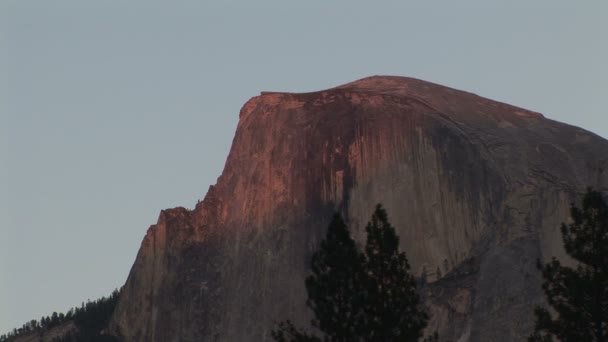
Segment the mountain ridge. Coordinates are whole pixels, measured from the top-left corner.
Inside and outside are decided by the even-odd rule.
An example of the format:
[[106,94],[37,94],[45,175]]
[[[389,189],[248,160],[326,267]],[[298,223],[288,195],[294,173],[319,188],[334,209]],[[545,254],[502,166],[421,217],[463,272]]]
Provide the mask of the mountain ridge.
[[[424,96],[419,95],[421,91],[430,91],[440,89],[449,93],[453,93],[471,96],[480,100],[485,101],[499,105],[515,108],[528,115],[545,118],[542,114],[503,102],[489,99],[472,92],[465,91],[416,78],[400,76],[376,75],[359,79],[355,81],[318,91],[304,92],[263,91],[259,96],[280,95],[287,95],[298,96],[315,95],[339,91],[362,93],[371,93],[398,96],[408,96],[416,98],[424,103]],[[434,109],[433,106],[427,103],[428,106]],[[253,96],[252,100],[258,98]]]

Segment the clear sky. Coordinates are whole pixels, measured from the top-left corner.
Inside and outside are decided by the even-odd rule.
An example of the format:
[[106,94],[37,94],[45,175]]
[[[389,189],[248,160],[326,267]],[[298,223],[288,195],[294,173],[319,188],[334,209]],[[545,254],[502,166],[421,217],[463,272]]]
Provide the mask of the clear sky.
[[550,118],[580,126],[608,138],[608,4],[605,0],[447,1],[173,1],[0,0],[0,334],[27,321],[108,294],[124,283],[147,228],[156,221],[160,209],[178,206],[193,207],[220,174],[232,140],[240,108],[246,100],[264,90],[300,92],[324,89],[375,74],[410,76],[454,87],[540,112]]

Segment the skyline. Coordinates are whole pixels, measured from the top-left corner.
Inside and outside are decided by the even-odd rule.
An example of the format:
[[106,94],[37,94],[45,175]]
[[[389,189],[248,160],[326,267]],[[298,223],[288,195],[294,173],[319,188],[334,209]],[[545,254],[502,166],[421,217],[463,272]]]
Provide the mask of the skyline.
[[108,294],[124,283],[148,226],[155,223],[161,209],[182,206],[192,209],[221,173],[236,127],[240,106],[261,91],[305,92],[326,89],[372,75],[398,75],[422,79],[542,113],[545,117],[578,126],[608,138],[608,122],[604,102],[608,93],[608,48],[606,44],[608,4],[598,1],[583,6],[563,1],[518,2],[492,6],[478,0],[446,5],[388,2],[382,5],[351,2],[328,4],[318,1],[304,4],[270,1],[256,5],[233,2],[213,5],[184,0],[169,4],[153,1],[86,3],[75,1],[9,1],[0,4],[0,54],[0,103],[0,116],[3,140],[0,157],[0,218],[0,334],[54,311],[62,311]]

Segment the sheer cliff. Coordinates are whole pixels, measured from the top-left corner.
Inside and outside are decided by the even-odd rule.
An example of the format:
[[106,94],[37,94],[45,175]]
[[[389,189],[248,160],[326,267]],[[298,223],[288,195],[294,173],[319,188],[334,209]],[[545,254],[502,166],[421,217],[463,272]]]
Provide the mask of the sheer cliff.
[[520,341],[532,330],[532,306],[542,301],[536,259],[563,255],[558,225],[567,219],[569,205],[587,185],[608,191],[608,141],[585,130],[547,119],[540,114],[425,81],[401,77],[372,77],[327,90],[305,94],[265,92],[244,104],[224,171],[194,210],[175,208],[162,211],[157,223],[148,229],[108,330],[126,341],[269,341],[274,322],[288,317],[302,325],[310,321],[304,286],[311,254],[316,250],[333,211],[342,211],[358,239],[363,239],[363,229],[376,203],[384,204],[417,276],[424,274],[430,283],[421,290],[431,316],[429,331],[438,331],[443,340],[464,341]]

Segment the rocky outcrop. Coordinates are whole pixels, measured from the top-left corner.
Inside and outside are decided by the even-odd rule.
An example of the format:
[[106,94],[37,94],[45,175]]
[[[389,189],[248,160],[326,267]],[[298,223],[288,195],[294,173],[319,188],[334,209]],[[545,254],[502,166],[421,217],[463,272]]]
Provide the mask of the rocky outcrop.
[[533,325],[532,306],[542,301],[539,273],[535,268],[536,259],[564,255],[557,226],[568,218],[568,206],[589,185],[608,191],[608,141],[585,130],[547,119],[540,114],[439,85],[404,77],[371,77],[335,88],[313,93],[264,93],[248,101],[241,111],[237,130],[223,173],[194,210],[178,208],[161,211],[158,222],[149,229],[124,287],[109,330],[127,341],[269,341],[274,322],[288,318],[304,326],[311,318],[305,303],[304,277],[308,274],[309,258],[318,246],[332,212],[338,209],[345,215],[356,238],[363,241],[364,227],[376,203],[383,203],[409,257],[413,272],[429,280],[422,293],[432,317],[429,328],[447,341],[521,341]]

